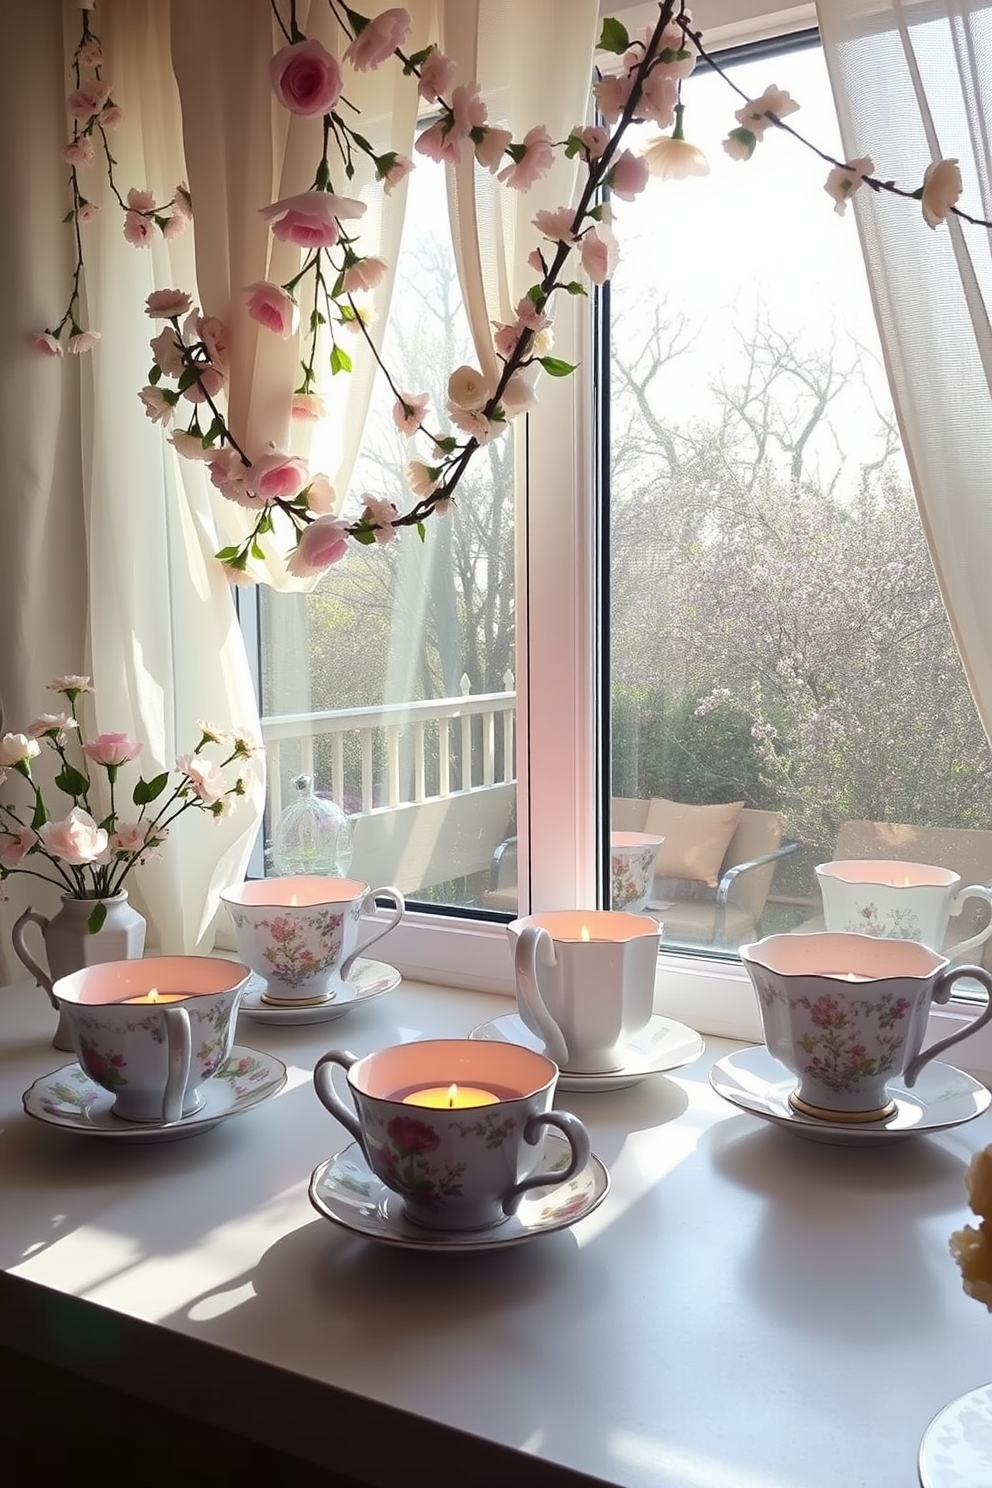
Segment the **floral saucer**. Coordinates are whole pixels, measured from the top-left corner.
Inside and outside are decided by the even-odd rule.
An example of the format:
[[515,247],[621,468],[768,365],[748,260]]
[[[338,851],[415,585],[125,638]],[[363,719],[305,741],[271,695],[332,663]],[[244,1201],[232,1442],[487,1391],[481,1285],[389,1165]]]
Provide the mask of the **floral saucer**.
[[355,962],[345,991],[338,993],[326,1002],[307,1006],[280,1006],[263,1000],[266,984],[264,978],[256,974],[251,977],[238,1011],[257,1021],[286,1025],[316,1024],[334,1020],[344,1015],[353,1005],[366,1002],[396,987],[401,982],[401,972],[386,963],[361,957]]
[[992,1385],[986,1384],[960,1397],[941,1410],[930,1423],[922,1439],[919,1455],[919,1477],[922,1488],[987,1488],[992,1481]]
[[936,1060],[925,1066],[912,1090],[893,1079],[889,1087],[897,1105],[894,1114],[883,1120],[859,1124],[830,1122],[803,1115],[792,1107],[788,1098],[797,1081],[761,1044],[741,1049],[716,1062],[710,1072],[710,1083],[716,1092],[738,1108],[783,1127],[801,1137],[831,1145],[876,1146],[938,1132],[974,1119],[992,1105],[992,1092],[960,1070]]
[[147,1143],[178,1140],[206,1132],[228,1118],[242,1114],[274,1096],[286,1084],[287,1067],[278,1059],[264,1052],[235,1045],[227,1061],[201,1088],[205,1104],[196,1112],[172,1124],[148,1125],[127,1122],[112,1114],[113,1095],[91,1080],[77,1063],[69,1064],[35,1082],[23,1096],[24,1112],[48,1125],[89,1136]]
[[[401,1198],[386,1188],[369,1168],[359,1145],[354,1143],[313,1170],[308,1194],[313,1207],[324,1217],[354,1233],[398,1247],[424,1251],[473,1252],[503,1249],[570,1227],[597,1209],[610,1189],[609,1171],[598,1157],[591,1155],[586,1166],[569,1181],[525,1194],[516,1213],[495,1227],[476,1231],[432,1231],[412,1223],[403,1216]],[[570,1159],[570,1145],[555,1131],[546,1132],[542,1161],[546,1166],[565,1169]]]
[[[629,1087],[652,1075],[681,1067],[700,1056],[704,1048],[703,1038],[685,1025],[655,1014],[644,1030],[628,1044],[624,1064],[621,1069],[604,1073],[560,1072],[556,1087],[562,1091],[585,1092],[605,1092]],[[520,1044],[537,1052],[545,1052],[544,1042],[528,1029],[517,1013],[501,1016],[472,1030],[469,1039]]]

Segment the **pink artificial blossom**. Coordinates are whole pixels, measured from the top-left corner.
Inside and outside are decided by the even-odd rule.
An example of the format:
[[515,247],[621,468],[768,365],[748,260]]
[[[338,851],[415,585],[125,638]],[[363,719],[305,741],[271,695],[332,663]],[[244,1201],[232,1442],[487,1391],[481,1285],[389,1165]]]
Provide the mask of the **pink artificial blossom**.
[[122,108],[115,104],[109,104],[102,111],[99,117],[100,127],[105,130],[111,130],[119,126],[125,116]]
[[609,142],[609,133],[604,127],[593,125],[577,126],[570,132],[570,137],[578,140],[581,144],[587,160],[592,161],[600,158]]
[[866,175],[874,175],[874,162],[868,157],[861,157],[830,171],[823,188],[835,202],[835,212],[840,215],[844,215],[847,203],[863,184]]
[[79,728],[78,721],[70,714],[63,711],[56,714],[42,714],[29,725],[28,730],[29,735],[36,738],[45,737],[51,737],[61,744],[65,742],[69,732]]
[[500,399],[501,404],[505,412],[512,417],[532,406],[537,400],[535,385],[537,371],[536,367],[514,372],[509,379]]
[[250,476],[251,484],[256,494],[267,502],[293,499],[309,481],[309,472],[305,461],[300,457],[274,449],[253,464]]
[[20,867],[25,857],[37,840],[35,832],[28,826],[4,828],[0,838],[0,863],[7,871],[13,871]]
[[66,350],[71,354],[79,354],[90,351],[94,348],[101,338],[101,333],[93,330],[84,330],[70,336],[67,343]]
[[52,680],[47,685],[47,689],[68,695],[73,698],[81,694],[88,694],[94,691],[90,676],[78,674],[66,674]]
[[186,458],[208,463],[215,459],[218,453],[217,449],[211,446],[205,446],[201,435],[175,429],[167,441],[172,444],[178,454]]
[[459,164],[462,158],[463,144],[466,136],[449,127],[449,122],[445,117],[435,121],[419,134],[415,143],[415,151],[438,163]]
[[708,175],[710,167],[704,152],[692,142],[673,136],[658,136],[643,146],[642,155],[650,174],[662,180],[678,180],[693,176]]
[[476,159],[480,165],[495,174],[508,148],[512,142],[512,135],[509,130],[500,128],[485,128],[482,139],[475,144]]
[[554,159],[554,150],[549,131],[543,126],[535,126],[524,136],[522,157],[500,172],[497,179],[514,189],[525,192],[550,169]]
[[154,290],[146,299],[146,314],[153,319],[173,319],[186,313],[193,303],[189,294],[175,289]]
[[739,128],[731,131],[727,138],[722,142],[722,148],[731,159],[738,160],[749,160],[753,154],[757,141],[757,136],[746,128]]
[[215,400],[225,386],[224,372],[220,368],[200,362],[194,362],[198,377],[183,390],[182,396],[191,403],[200,404],[210,400]]
[[30,760],[40,755],[40,746],[35,738],[21,733],[7,733],[0,740],[0,765],[9,766],[29,765]]
[[145,849],[152,823],[147,821],[119,822],[109,841],[110,850],[122,856],[135,857]]
[[282,287],[269,281],[261,281],[248,286],[243,292],[247,313],[255,321],[285,339],[296,331],[299,321],[298,305]]
[[131,188],[127,194],[127,205],[130,210],[138,212],[149,212],[155,210],[155,203],[154,194],[147,189]]
[[610,187],[614,195],[624,200],[632,201],[646,186],[649,173],[646,161],[628,150],[624,150],[615,156],[609,177]]
[[133,211],[127,211],[124,216],[123,229],[123,235],[130,244],[140,247],[149,245],[154,237],[154,225],[149,218]]
[[47,332],[32,333],[29,339],[34,350],[43,356],[53,358],[61,358],[64,354],[64,348],[61,342],[54,336]]
[[334,488],[325,474],[319,473],[311,479],[306,489],[307,506],[309,510],[319,516],[334,514],[338,507],[338,499]]
[[460,85],[452,91],[451,106],[455,132],[465,138],[474,130],[480,129],[487,124],[487,109],[477,81],[473,80],[467,84]]
[[121,732],[106,732],[98,735],[82,745],[82,752],[94,762],[108,768],[116,768],[137,758],[141,753],[143,745]]
[[658,68],[654,68],[644,77],[640,100],[637,107],[637,116],[655,123],[662,129],[671,127],[674,121],[675,109],[678,99],[678,86],[674,77]]
[[408,157],[404,155],[396,155],[386,170],[382,178],[384,191],[388,196],[397,187],[414,168],[414,162]]
[[398,529],[391,524],[399,514],[398,506],[386,498],[378,497],[365,493],[362,498],[365,504],[363,517],[370,522],[376,524],[374,539],[378,545],[386,545],[398,535]]
[[933,230],[944,222],[948,213],[960,198],[963,188],[961,173],[957,159],[943,159],[930,164],[926,169],[923,182],[921,204],[924,220]]
[[773,120],[767,116],[771,114],[779,118],[787,116],[798,110],[799,104],[793,100],[787,91],[781,90],[772,84],[758,99],[748,101],[741,109],[736,111],[735,116],[740,125],[751,132],[758,140],[762,139],[766,129],[773,126]]
[[100,112],[110,93],[110,88],[107,83],[95,80],[85,84],[70,94],[67,100],[67,107],[71,116],[81,123],[86,124],[96,114]]
[[483,407],[492,394],[493,388],[491,379],[471,366],[461,365],[450,375],[448,385],[448,395],[450,402],[460,409],[473,410]]
[[143,404],[146,416],[154,422],[167,426],[173,416],[173,405],[166,397],[164,392],[161,388],[149,384],[140,390],[139,397]]
[[227,783],[222,771],[215,761],[196,754],[188,754],[177,759],[176,769],[185,776],[195,796],[202,802],[209,805],[219,800],[227,793]]
[[334,246],[338,238],[337,219],[353,219],[361,217],[366,209],[365,203],[328,192],[313,190],[282,199],[260,210],[260,215],[271,223],[274,236],[280,240],[290,242],[308,249]]
[[481,446],[487,445],[494,436],[503,432],[506,427],[506,422],[488,419],[481,409],[464,409],[449,400],[448,407],[448,415],[453,425],[474,440]]
[[554,211],[543,209],[538,212],[532,221],[544,237],[552,241],[572,242],[574,238],[573,226],[575,215],[575,208],[562,207]]
[[344,55],[344,60],[349,62],[356,71],[366,71],[377,67],[391,56],[396,49],[402,45],[409,31],[411,23],[409,13],[403,8],[391,8],[372,19],[356,34]]
[[230,445],[219,451],[213,451],[214,456],[207,465],[211,483],[225,498],[248,509],[256,511],[260,510],[267,504],[249,488],[248,479],[249,472],[237,450]]
[[404,476],[414,495],[422,499],[434,492],[438,488],[439,480],[433,477],[424,462],[417,460],[410,460],[404,470]]
[[326,400],[319,394],[301,394],[297,393],[292,396],[290,410],[291,419],[303,422],[316,422],[327,416]]
[[93,220],[102,210],[101,205],[87,201],[83,201],[78,208],[76,215],[79,223],[85,224]]
[[196,324],[197,335],[205,347],[212,363],[216,367],[226,371],[230,360],[230,332],[228,326],[217,316],[198,316]]
[[102,47],[98,41],[89,40],[82,43],[77,49],[75,55],[75,61],[81,66],[95,69],[104,66],[104,55]]
[[495,328],[494,345],[497,352],[504,360],[509,358],[515,349],[519,339],[520,331],[516,325],[493,322]]
[[300,535],[297,547],[287,561],[287,571],[295,577],[304,578],[314,577],[345,557],[348,545],[348,534],[346,522],[334,515],[323,515],[316,518]]
[[193,215],[191,195],[187,183],[184,181],[177,184],[174,191],[172,204],[174,213],[191,220]]
[[601,224],[596,228],[589,231],[582,239],[580,251],[582,266],[594,284],[600,285],[610,277],[616,265],[618,254],[616,242],[611,229]]
[[109,840],[107,831],[98,825],[89,813],[78,807],[73,807],[67,818],[61,821],[50,821],[40,826],[38,834],[45,849],[50,855],[74,866],[83,866],[99,860],[107,850]]
[[447,94],[453,82],[456,71],[456,63],[433,45],[421,65],[418,89],[420,96],[428,102],[436,102],[440,96]]
[[626,104],[633,86],[633,77],[626,75],[607,77],[593,84],[593,92],[599,111],[610,124],[617,123]]
[[313,38],[284,47],[270,60],[270,73],[273,88],[278,99],[291,113],[304,116],[329,114],[337,102],[341,91],[341,72],[337,59],[317,40]]
[[172,326],[167,326],[155,337],[151,339],[150,343],[154,362],[165,376],[179,378],[185,367],[181,344]]
[[384,259],[374,256],[366,256],[349,265],[343,272],[343,289],[348,293],[373,290],[381,281],[389,268]]
[[530,251],[527,258],[528,266],[532,268],[538,274],[543,275],[547,270],[547,266],[540,250],[536,248]]
[[518,334],[520,330],[525,329],[537,332],[547,329],[551,325],[550,317],[542,311],[538,310],[534,303],[529,296],[524,296],[516,305],[517,323],[515,329]]
[[164,220],[161,231],[164,239],[168,241],[172,241],[183,235],[186,231],[188,220],[182,213],[174,212]]
[[95,153],[91,140],[83,135],[79,135],[62,149],[61,156],[65,163],[75,166],[91,166],[95,159]]
[[395,426],[402,433],[410,437],[416,434],[424,418],[429,401],[429,394],[412,394],[404,392],[393,406],[392,415]]

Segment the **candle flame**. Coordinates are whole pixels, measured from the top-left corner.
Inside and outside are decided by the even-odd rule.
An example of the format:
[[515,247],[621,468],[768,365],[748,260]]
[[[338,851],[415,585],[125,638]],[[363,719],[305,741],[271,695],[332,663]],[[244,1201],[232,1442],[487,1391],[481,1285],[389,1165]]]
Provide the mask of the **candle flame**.
[[449,1109],[455,1108],[456,1103],[458,1096],[458,1088],[456,1083],[452,1083],[449,1088],[448,1093],[448,1105]]
[[580,940],[587,943],[590,939],[590,933],[587,925],[583,924],[580,934]]
[[298,907],[298,899],[295,893],[291,897],[289,903],[290,907]]
[[147,1000],[151,1003],[156,1003],[160,1001],[160,994],[157,988],[151,988],[147,995]]

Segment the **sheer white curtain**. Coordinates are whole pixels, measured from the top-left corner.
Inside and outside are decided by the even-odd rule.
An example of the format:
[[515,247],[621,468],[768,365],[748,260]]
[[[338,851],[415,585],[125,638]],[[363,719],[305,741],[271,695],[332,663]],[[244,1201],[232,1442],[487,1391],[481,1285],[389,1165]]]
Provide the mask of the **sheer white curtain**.
[[[992,737],[992,485],[992,327],[992,240],[988,231],[951,218],[935,231],[925,225],[919,204],[861,189],[854,202],[892,390],[935,570],[985,731]],[[870,6],[863,0],[818,0],[817,11],[848,159],[870,154],[878,176],[913,191],[921,182],[925,166],[941,158],[958,158],[965,185],[959,205],[974,216],[992,219],[992,167],[988,134],[992,117],[992,9],[951,1]]]

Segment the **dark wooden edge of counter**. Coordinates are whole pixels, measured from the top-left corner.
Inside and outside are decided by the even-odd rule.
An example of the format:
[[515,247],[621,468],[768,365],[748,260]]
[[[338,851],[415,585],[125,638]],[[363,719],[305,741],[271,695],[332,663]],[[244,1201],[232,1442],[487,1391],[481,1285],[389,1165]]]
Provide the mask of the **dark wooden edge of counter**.
[[[161,1414],[165,1429],[174,1430],[176,1420],[190,1419],[240,1442],[255,1442],[276,1455],[280,1486],[298,1482],[302,1488],[406,1488],[424,1472],[432,1480],[469,1483],[477,1488],[602,1488],[603,1480],[255,1359],[113,1311],[8,1274],[0,1273],[0,1347],[63,1375],[68,1392],[74,1375],[107,1391],[108,1415],[116,1397],[133,1397]],[[59,1422],[60,1407],[57,1395],[46,1412],[25,1421],[25,1438]],[[116,1411],[106,1437],[112,1452],[122,1424]],[[101,1437],[100,1421],[87,1421],[92,1441]],[[154,1443],[143,1433],[144,1446],[154,1464]],[[5,1439],[14,1421],[6,1409]],[[286,1475],[295,1462],[301,1470],[296,1478]],[[80,1460],[94,1462],[92,1445]],[[223,1435],[215,1444],[219,1454],[224,1450]],[[90,1393],[90,1409],[99,1404]]]

